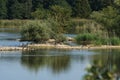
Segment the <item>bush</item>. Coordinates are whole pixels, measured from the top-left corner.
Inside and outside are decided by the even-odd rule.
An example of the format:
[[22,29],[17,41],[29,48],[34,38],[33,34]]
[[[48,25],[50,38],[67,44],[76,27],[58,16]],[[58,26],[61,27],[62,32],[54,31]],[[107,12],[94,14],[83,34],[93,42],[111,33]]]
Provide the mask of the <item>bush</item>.
[[45,20],[43,21],[34,21],[30,22],[23,26],[22,31],[21,29],[22,40],[33,41],[39,43],[44,43],[49,39],[55,39],[57,43],[58,42],[63,42],[65,40],[64,36],[60,33],[59,32],[59,27],[56,23],[52,21]]
[[32,12],[31,14],[34,19],[47,19],[50,15],[50,11],[40,8],[37,8],[36,11]]
[[118,37],[114,37],[112,38],[107,38],[109,39],[105,38],[99,38],[99,39],[95,41],[95,45],[120,45],[120,39]]
[[51,37],[51,34],[52,30],[48,27],[47,23],[43,22],[35,21],[37,22],[33,22],[27,23],[27,24],[23,26],[23,28],[21,32],[22,36],[22,40],[27,40],[37,42],[43,42],[47,40]]
[[110,38],[111,45],[120,45],[120,39],[117,37],[112,37],[114,38]]
[[75,38],[78,44],[86,45],[87,44],[92,44],[97,38],[97,36],[89,33],[83,33],[85,34],[80,34]]
[[62,34],[58,34],[55,38],[57,44],[58,43],[66,41],[66,37]]

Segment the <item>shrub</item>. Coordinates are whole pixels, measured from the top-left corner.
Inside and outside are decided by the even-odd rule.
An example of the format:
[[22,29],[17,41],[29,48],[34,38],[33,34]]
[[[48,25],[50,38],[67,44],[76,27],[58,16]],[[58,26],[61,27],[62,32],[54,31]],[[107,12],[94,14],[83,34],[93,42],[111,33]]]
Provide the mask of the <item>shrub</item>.
[[106,38],[99,38],[100,41],[102,45],[108,45],[110,43],[110,39]]
[[36,42],[44,42],[50,38],[51,37],[51,33],[52,31],[48,26],[46,22],[42,22],[36,21],[37,22],[33,22],[27,23],[27,24],[23,26],[23,28],[21,32],[22,36],[22,40],[28,40]]
[[97,36],[93,34],[87,33],[83,33],[85,34],[80,34],[75,38],[78,44],[86,45],[87,44],[92,44],[94,40],[95,41],[97,38]]
[[93,44],[98,45],[102,45],[102,44],[101,40],[97,40],[93,42],[95,43]]
[[66,41],[66,37],[62,34],[58,34],[55,38],[57,44],[58,43]]
[[115,37],[111,38],[100,38],[97,40],[95,42],[96,45],[120,45],[120,39],[118,37]]
[[114,38],[110,38],[111,45],[120,45],[120,39],[117,37],[112,37]]
[[32,12],[31,14],[34,19],[47,19],[50,15],[50,11],[40,8],[37,8],[36,11]]
[[30,22],[23,26],[22,31],[21,29],[22,40],[34,41],[35,42],[40,43],[44,43],[49,39],[55,39],[57,43],[58,42],[63,42],[65,40],[64,36],[60,33],[59,32],[59,27],[55,22],[46,20],[42,20],[44,21],[34,21]]

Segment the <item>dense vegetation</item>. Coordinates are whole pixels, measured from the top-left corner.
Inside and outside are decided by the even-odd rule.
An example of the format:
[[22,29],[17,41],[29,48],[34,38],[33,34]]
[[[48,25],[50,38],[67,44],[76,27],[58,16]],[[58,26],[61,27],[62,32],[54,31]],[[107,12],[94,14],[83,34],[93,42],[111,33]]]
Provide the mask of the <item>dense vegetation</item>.
[[65,9],[71,10],[72,11],[71,16],[76,17],[88,18],[88,17],[91,13],[91,11],[98,11],[105,7],[110,6],[114,4],[113,1],[114,0],[0,0],[0,19],[30,19],[35,17],[31,15],[34,15],[38,13],[40,13],[41,18],[45,18],[45,17],[49,16],[54,6],[55,7],[57,8],[56,5],[61,7]]
[[29,22],[23,26],[22,30],[21,31],[22,36],[22,40],[33,41],[39,43],[44,43],[50,39],[55,39],[55,43],[60,43],[64,41],[65,41],[65,39],[63,35],[61,35],[63,34],[59,32],[59,26],[57,22],[55,22],[48,20],[45,20],[41,21],[33,21]]

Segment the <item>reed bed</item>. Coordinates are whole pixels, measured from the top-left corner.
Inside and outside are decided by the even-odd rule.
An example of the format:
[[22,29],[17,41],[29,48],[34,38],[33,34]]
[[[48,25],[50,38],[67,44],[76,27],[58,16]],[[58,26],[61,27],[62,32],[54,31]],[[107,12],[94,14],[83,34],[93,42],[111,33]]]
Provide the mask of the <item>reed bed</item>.
[[0,20],[0,27],[5,28],[16,28],[17,27],[18,28],[26,24],[27,23],[34,21],[35,20],[20,20],[14,19],[16,20]]

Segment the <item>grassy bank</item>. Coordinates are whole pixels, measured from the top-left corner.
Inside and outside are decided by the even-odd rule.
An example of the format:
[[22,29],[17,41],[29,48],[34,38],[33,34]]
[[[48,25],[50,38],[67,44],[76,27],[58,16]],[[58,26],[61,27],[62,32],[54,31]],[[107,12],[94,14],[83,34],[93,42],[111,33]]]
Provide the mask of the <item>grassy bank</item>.
[[0,27],[6,28],[7,27],[13,28],[16,27],[20,27],[24,25],[29,22],[33,21],[35,20],[20,20],[16,19],[14,20],[0,20]]
[[[103,31],[102,27],[103,28],[101,25],[92,20],[85,19],[73,18],[75,19],[71,19],[65,23],[64,22],[64,27],[59,28],[62,30],[65,30],[62,32],[69,33],[77,33],[75,34],[86,32],[93,32],[94,33],[99,32],[103,33],[104,32],[100,30],[102,29]],[[37,21],[42,21],[40,20],[23,20],[15,19],[13,20],[0,20],[0,27],[5,28],[19,28],[23,26],[28,23],[29,25],[29,23]],[[61,29],[62,28],[64,29]]]

